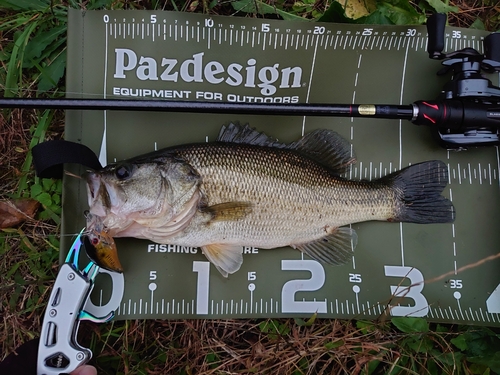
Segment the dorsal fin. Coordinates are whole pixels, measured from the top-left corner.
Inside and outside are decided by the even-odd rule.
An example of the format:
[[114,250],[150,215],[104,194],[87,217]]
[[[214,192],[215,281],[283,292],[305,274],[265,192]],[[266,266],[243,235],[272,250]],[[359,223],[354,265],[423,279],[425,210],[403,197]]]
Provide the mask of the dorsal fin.
[[351,148],[351,144],[345,139],[337,133],[333,131],[324,129],[317,129],[305,135],[297,141],[290,144],[285,148],[294,150],[305,156],[312,159],[337,174],[345,173],[348,167],[356,162],[355,156]]
[[339,175],[345,172],[350,165],[356,162],[355,158],[351,149],[351,144],[336,132],[330,130],[322,129],[315,130],[307,134],[297,141],[287,145],[278,141],[274,138],[268,136],[249,127],[248,124],[244,126],[231,123],[221,128],[217,141],[224,142],[240,143],[279,148],[286,148],[297,152],[315,161]]
[[254,129],[250,128],[248,125],[242,126],[238,124],[231,123],[228,125],[222,127],[218,136],[217,141],[223,142],[227,142],[248,144],[271,147],[282,148],[286,147],[286,144],[280,143],[277,139],[270,137],[263,133],[259,132]]

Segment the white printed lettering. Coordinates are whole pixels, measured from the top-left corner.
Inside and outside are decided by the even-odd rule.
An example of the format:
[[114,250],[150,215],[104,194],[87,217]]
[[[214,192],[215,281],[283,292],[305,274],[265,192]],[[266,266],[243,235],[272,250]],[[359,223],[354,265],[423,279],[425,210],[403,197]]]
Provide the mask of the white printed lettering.
[[[259,87],[261,96],[269,97],[275,94],[278,88],[285,89],[302,87],[302,68],[297,66],[280,69],[278,63],[267,66],[260,66],[255,58],[248,59],[245,66],[235,62],[226,66],[222,63],[215,60],[204,63],[204,52],[194,54],[189,58],[182,61],[164,57],[160,60],[149,56],[138,56],[133,50],[124,48],[115,48],[116,59],[113,77],[117,79],[127,79],[127,72],[133,71],[138,79],[142,81],[153,80],[160,80],[170,82],[177,82],[181,80],[188,83],[190,82],[218,84],[224,83],[234,87],[242,85],[248,88]],[[120,91],[114,91],[114,95],[133,96],[142,96],[137,90],[151,90],[144,96],[151,95],[158,97],[165,97],[161,90],[145,89],[120,89]],[[289,102],[293,103],[294,99],[289,101],[282,100],[283,103]],[[257,98],[255,102],[264,101]],[[245,101],[249,101],[249,95]]]
[[172,71],[177,64],[177,60],[173,59],[167,59],[163,58],[161,64],[162,67],[166,66],[165,70],[163,72],[160,77],[162,81],[170,81],[177,82],[178,73],[176,72],[172,73]]
[[218,84],[225,80],[221,77],[215,77],[216,75],[224,72],[224,68],[221,63],[220,63],[216,61],[212,61],[206,64],[204,71],[204,74],[207,81],[213,84]]
[[203,62],[202,61],[204,52],[193,55],[193,59],[186,60],[181,64],[180,71],[181,78],[186,82],[203,82],[202,75],[202,66]]
[[[136,67],[137,63],[137,56],[133,50],[127,49],[122,49],[118,48],[114,50],[116,55],[115,69],[114,78],[126,78],[125,73],[123,72],[132,70]],[[127,58],[127,63],[125,63],[125,55]]]

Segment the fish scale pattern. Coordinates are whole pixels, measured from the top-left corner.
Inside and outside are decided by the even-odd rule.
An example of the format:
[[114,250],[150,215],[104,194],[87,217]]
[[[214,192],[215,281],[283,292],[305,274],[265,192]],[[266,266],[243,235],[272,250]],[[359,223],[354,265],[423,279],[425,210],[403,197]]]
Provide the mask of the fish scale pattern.
[[179,156],[188,163],[200,174],[202,182],[201,187],[209,206],[221,203],[239,201],[252,203],[252,210],[250,214],[232,223],[225,222],[219,224],[217,229],[223,231],[226,238],[238,238],[264,248],[269,248],[318,239],[330,233],[337,227],[351,223],[369,220],[387,220],[394,215],[395,195],[390,187],[379,182],[351,181],[336,176],[334,172],[291,150],[240,144],[213,143],[204,145],[192,145],[179,152]]

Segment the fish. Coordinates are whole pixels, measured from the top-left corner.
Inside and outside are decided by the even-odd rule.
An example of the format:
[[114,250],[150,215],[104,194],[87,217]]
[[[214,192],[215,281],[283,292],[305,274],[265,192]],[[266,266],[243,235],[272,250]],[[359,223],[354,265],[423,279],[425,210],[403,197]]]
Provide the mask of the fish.
[[111,164],[101,170],[89,172],[86,177],[90,213],[100,219],[110,237],[134,237],[159,243],[201,248],[204,255],[225,278],[239,270],[243,261],[243,246],[269,249],[290,246],[323,263],[338,265],[345,264],[351,259],[357,243],[357,233],[349,224],[373,220],[427,224],[454,222],[455,209],[452,203],[441,194],[448,183],[448,169],[443,161],[433,160],[415,164],[373,181],[346,179],[347,172],[356,161],[349,142],[333,130],[321,129],[311,131],[295,142],[286,144],[247,126],[231,123],[222,127],[216,141],[175,146]]
[[113,272],[123,273],[123,268],[119,259],[117,247],[113,238],[107,232],[100,218],[87,211],[84,214],[87,221],[86,231],[83,237],[83,244],[88,257],[96,264],[100,267]]

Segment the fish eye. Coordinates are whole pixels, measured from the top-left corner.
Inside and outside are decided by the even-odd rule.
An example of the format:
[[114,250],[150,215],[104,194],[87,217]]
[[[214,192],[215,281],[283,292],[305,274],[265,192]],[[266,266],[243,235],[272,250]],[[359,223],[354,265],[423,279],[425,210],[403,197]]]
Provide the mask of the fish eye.
[[125,180],[129,178],[132,174],[132,170],[131,166],[127,165],[123,165],[119,166],[115,169],[115,173],[116,177],[120,180]]

